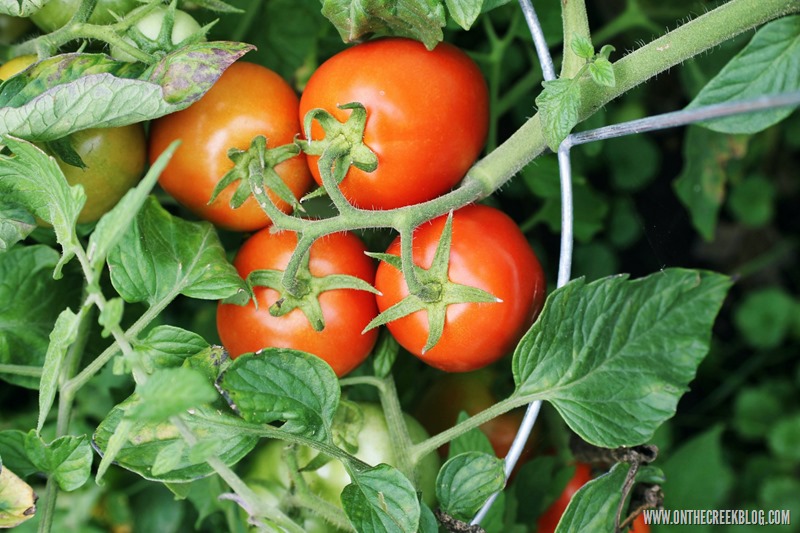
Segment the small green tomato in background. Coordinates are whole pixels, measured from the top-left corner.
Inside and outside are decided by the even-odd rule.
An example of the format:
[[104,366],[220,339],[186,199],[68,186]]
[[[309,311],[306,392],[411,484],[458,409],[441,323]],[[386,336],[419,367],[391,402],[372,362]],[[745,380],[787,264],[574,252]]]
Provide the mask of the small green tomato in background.
[[[277,440],[268,442],[255,453],[247,473],[243,477],[247,483],[261,492],[272,502],[277,503],[290,487],[289,472],[282,456],[283,450],[287,443]],[[364,415],[357,435],[358,451],[353,455],[372,466],[382,463],[396,466],[396,459],[392,450],[392,436],[389,432],[382,408],[377,404],[354,402]],[[340,495],[345,486],[350,483],[350,478],[341,462],[337,460],[332,460],[316,470],[302,473],[309,488],[316,494],[341,508]],[[430,506],[435,505],[435,485],[440,463],[437,454],[431,453],[422,459],[416,469],[415,487],[422,492],[423,501]],[[405,419],[412,442],[417,443],[427,438],[428,434],[419,422],[406,413]],[[298,450],[298,463],[300,467],[305,465],[317,454],[315,450],[303,447]],[[334,432],[344,429],[334,427]]]
[[93,128],[77,132],[70,136],[70,144],[83,161],[87,168],[80,168],[68,164],[57,158],[55,158],[70,185],[81,184],[88,199],[78,218],[79,223],[94,222],[116,205],[125,193],[141,179],[146,165],[146,137],[142,124],[134,124],[126,126],[111,128]]
[[[184,41],[201,30],[200,24],[190,15],[184,11],[178,9],[174,9],[174,20],[169,42],[165,42],[167,36],[161,36],[161,32],[171,8],[166,6],[159,6],[135,24],[132,29],[132,33],[128,41],[144,51],[150,53],[161,51],[167,51],[178,46]],[[112,45],[110,53],[113,58],[120,61],[135,61],[134,57]],[[150,6],[144,6],[132,11],[129,15],[133,16]]]
[[[78,217],[78,223],[87,223],[96,221],[116,204],[128,190],[138,182],[144,173],[147,160],[146,137],[142,123],[113,128],[92,128],[74,133],[69,136],[69,142],[75,152],[83,161],[85,168],[70,165],[59,158],[55,158],[70,185],[82,185],[87,198],[85,205]],[[25,55],[13,59],[0,66],[0,82],[22,71],[36,61],[37,55]],[[53,155],[44,145],[38,146]]]
[[[29,17],[43,32],[51,32],[64,26],[73,16],[81,4],[81,0],[49,0],[43,7]],[[141,3],[137,0],[98,0],[97,4],[87,22],[94,24],[109,24],[116,21],[114,14],[122,17]]]

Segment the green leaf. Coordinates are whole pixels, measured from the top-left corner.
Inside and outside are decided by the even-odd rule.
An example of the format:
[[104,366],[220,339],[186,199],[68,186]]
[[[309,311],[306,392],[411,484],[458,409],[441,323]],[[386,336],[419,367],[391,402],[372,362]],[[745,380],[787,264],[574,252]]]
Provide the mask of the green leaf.
[[376,377],[383,378],[387,377],[390,373],[400,351],[400,346],[390,333],[385,329],[380,332],[375,348],[373,350],[374,358],[373,365],[374,372]]
[[444,511],[455,518],[464,521],[469,521],[481,507],[491,495],[502,490],[505,485],[505,477],[503,467],[503,461],[492,454],[477,452],[468,452],[457,455],[446,462],[442,467],[437,477],[436,491],[437,497]]
[[631,135],[606,141],[603,151],[604,157],[611,172],[612,183],[617,190],[628,192],[638,192],[647,187],[653,180],[661,168],[661,154],[656,144],[645,135]]
[[563,140],[567,137],[578,121],[578,112],[581,99],[579,86],[574,79],[560,79],[542,82],[544,89],[535,100],[541,119],[545,139],[549,148],[555,152]]
[[513,371],[517,388],[514,395],[550,401],[571,428],[588,443],[607,448],[637,445],[650,439],[658,426],[673,415],[678,401],[695,375],[698,366],[708,351],[712,326],[731,282],[726,276],[710,272],[678,269],[669,269],[632,281],[625,275],[606,278],[588,284],[582,279],[574,280],[550,295],[539,318],[517,347],[513,359]]
[[36,511],[37,496],[33,489],[4,464],[0,464],[0,528],[12,528],[23,523],[33,517]]
[[407,37],[423,42],[428,49],[434,48],[443,38],[442,29],[446,23],[444,7],[440,0],[396,0],[389,2],[382,0],[322,0],[322,14],[335,26],[344,42],[349,43],[362,40],[372,34],[386,34]]
[[322,441],[330,439],[332,421],[339,403],[340,391],[336,375],[328,364],[316,356],[293,350],[269,348],[254,354],[247,354],[237,357],[218,382],[218,387],[238,413],[248,422],[266,424],[283,420],[282,429],[294,433],[303,434]]
[[483,0],[445,0],[446,5],[449,12],[454,21],[465,30],[469,30],[481,12],[484,2]]
[[81,186],[69,186],[55,160],[30,143],[10,137],[2,137],[2,143],[7,145],[14,155],[0,154],[0,192],[12,201],[19,203],[40,219],[53,225],[57,240],[62,247],[63,256],[56,268],[56,277],[59,277],[61,268],[74,254],[79,245],[75,231],[76,220],[87,199]]
[[590,39],[582,35],[579,35],[574,37],[570,43],[570,47],[577,56],[587,60],[593,58],[595,54],[595,49]]
[[167,55],[146,70],[142,64],[112,61],[106,54],[65,54],[45,59],[0,85],[0,135],[12,135],[30,140],[41,141],[56,140],[76,131],[94,127],[110,127],[126,125],[156,118],[186,108],[201,97],[216,81],[225,69],[253,47],[242,43],[205,42],[192,44]]
[[[797,58],[800,54],[800,15],[784,17],[769,23],[757,31],[749,43],[707,84],[686,108],[691,109],[713,104],[742,100],[800,90],[800,71],[797,67]],[[723,133],[754,134],[775,124],[790,115],[794,108],[780,108],[718,119],[701,123],[707,128]]]
[[[136,423],[127,432],[119,449],[114,452],[114,461],[119,465],[138,474],[146,479],[166,482],[183,483],[213,474],[215,470],[203,460],[190,457],[190,449],[186,448],[178,461],[169,472],[155,473],[152,468],[162,450],[184,440],[176,427],[169,422],[154,423]],[[199,441],[214,440],[221,442],[216,452],[217,457],[229,466],[235,464],[256,445],[259,439],[248,432],[236,430],[241,420],[234,415],[218,409],[200,406],[189,413],[179,415]],[[125,416],[127,411],[134,408],[141,400],[136,394],[115,407],[99,425],[92,439],[97,449],[103,456],[107,452],[116,432],[121,431],[124,425],[133,422]]]
[[773,287],[750,292],[736,309],[734,313],[734,322],[742,336],[750,346],[760,349],[769,349],[778,347],[783,341],[787,334],[792,323],[795,300],[781,288]]
[[3,469],[7,467],[13,470],[20,476],[24,478],[38,471],[37,467],[33,464],[26,454],[25,447],[26,433],[20,430],[10,430],[0,431],[0,457]]
[[420,518],[420,506],[415,489],[409,480],[396,469],[386,464],[381,464],[365,470],[349,472],[353,481],[343,489],[341,499],[344,510],[356,530],[362,533],[376,533],[390,531],[417,531]]
[[781,420],[771,428],[767,436],[767,442],[770,449],[775,456],[792,464],[800,464],[800,449],[797,445],[800,440],[800,412]]
[[556,533],[565,533],[579,531],[613,531],[618,506],[621,498],[622,488],[629,470],[629,465],[625,463],[617,463],[609,472],[590,481],[577,491],[568,505],[556,529]]
[[[667,480],[664,484],[664,508],[677,510],[684,509],[717,509],[726,500],[726,496],[733,485],[734,479],[733,470],[725,463],[722,439],[724,429],[720,426],[715,426],[685,443],[670,456],[662,466]],[[685,526],[673,525],[669,530],[691,532],[715,531],[712,527],[697,525]]]
[[209,348],[208,344],[199,334],[176,327],[167,325],[156,326],[156,327],[149,331],[146,337],[135,344],[135,349],[148,371],[151,372],[158,368],[169,368],[180,367],[187,359],[200,353]]
[[109,253],[108,262],[113,286],[127,302],[147,302],[151,305],[173,299],[179,294],[194,298],[214,300],[228,297],[245,288],[244,282],[227,259],[214,227],[208,222],[188,222],[171,215],[159,205],[156,199],[151,197],[137,217],[135,223]]
[[136,388],[141,401],[127,411],[127,415],[138,422],[157,423],[188,410],[215,401],[217,393],[204,374],[188,368],[169,368],[159,370],[150,376],[147,382]]
[[31,430],[27,435],[25,441],[25,450],[32,463],[41,471],[53,477],[63,491],[73,491],[84,485],[91,475],[92,460],[93,456],[91,447],[85,435],[60,437],[49,444],[45,444],[35,431]]
[[61,377],[61,365],[67,355],[69,348],[74,342],[77,337],[80,320],[80,315],[76,315],[69,309],[65,309],[59,315],[49,338],[49,343],[43,367],[39,390],[39,413],[37,427],[37,432],[41,432],[54,400]]
[[737,394],[734,404],[732,421],[733,425],[740,437],[750,440],[763,439],[780,418],[784,411],[780,397],[766,386],[757,388],[744,388]]
[[735,218],[745,226],[754,227],[761,227],[767,224],[773,219],[777,194],[776,188],[772,181],[757,175],[748,177],[733,186],[728,202],[728,207]]
[[[61,311],[71,303],[80,288],[80,283],[56,282],[52,277],[52,270],[58,262],[58,252],[44,245],[27,246],[16,246],[0,256],[0,363],[40,367],[44,364],[49,344],[49,336]],[[13,384],[30,388],[38,388],[40,377],[9,374],[1,374],[2,379]]]
[[109,211],[101,217],[90,237],[87,249],[87,255],[94,269],[100,269],[105,261],[109,252],[122,238],[145,203],[160,174],[177,148],[178,143],[174,142],[162,153],[149,169],[147,173],[137,186],[127,191],[121,200]]
[[47,0],[0,0],[0,13],[16,17],[27,17],[40,9],[45,4]]
[[171,444],[161,448],[155,458],[152,469],[152,473],[157,476],[168,473],[178,468],[182,457],[186,448],[186,443],[182,440],[177,440]]
[[615,75],[613,66],[609,60],[603,57],[598,57],[597,59],[588,65],[588,71],[593,81],[599,85],[609,87],[615,87],[616,83]]
[[[607,200],[598,192],[582,176],[573,176],[573,199],[574,213],[573,228],[575,239],[580,242],[590,242],[604,227],[606,218],[609,208]],[[536,220],[542,220],[554,232],[561,232],[561,204],[560,192],[558,197],[551,197],[546,199],[536,216]],[[551,175],[547,177],[558,180],[557,176]]]
[[35,218],[25,209],[21,205],[6,198],[0,198],[0,253],[6,252],[13,246],[27,237],[36,227]]
[[673,185],[679,199],[689,211],[694,226],[704,239],[711,240],[714,236],[719,210],[724,198],[728,167],[734,161],[743,158],[747,151],[748,138],[739,136],[730,136],[716,133],[692,125],[688,130],[684,143],[684,167],[680,176],[674,181]]

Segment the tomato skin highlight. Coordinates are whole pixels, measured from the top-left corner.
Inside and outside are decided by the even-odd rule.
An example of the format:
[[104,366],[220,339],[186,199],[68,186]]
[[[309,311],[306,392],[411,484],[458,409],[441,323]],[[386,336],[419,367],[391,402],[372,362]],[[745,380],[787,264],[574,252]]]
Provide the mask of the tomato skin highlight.
[[[387,327],[400,344],[429,365],[448,372],[466,372],[487,366],[511,351],[534,320],[543,306],[546,290],[544,271],[524,235],[511,218],[501,211],[484,205],[470,205],[454,212],[452,240],[448,275],[451,282],[480,288],[500,299],[500,303],[461,303],[448,306],[442,337],[433,348],[423,353],[429,332],[427,312],[419,311],[388,323]],[[409,291],[401,272],[386,263],[381,263],[378,268],[375,287],[382,293],[376,297],[381,313],[407,296]],[[413,233],[413,255],[415,263],[424,268],[430,268],[446,219],[444,215],[419,227]],[[398,237],[389,246],[387,254],[400,255],[400,241]]]
[[[164,190],[197,215],[225,229],[237,231],[254,231],[270,225],[270,219],[251,196],[239,208],[233,209],[228,204],[239,183],[230,184],[210,205],[208,202],[217,183],[234,164],[227,156],[229,148],[247,149],[255,136],[264,135],[268,140],[268,147],[272,148],[293,142],[294,136],[301,131],[297,115],[298,98],[293,89],[276,73],[259,65],[239,61],[228,68],[214,85],[203,97],[188,108],[153,121],[150,134],[150,159],[151,163],[176,139],[183,141],[158,180]],[[312,181],[304,155],[300,154],[276,166],[276,170],[297,198],[306,192]],[[274,197],[282,210],[288,213],[292,207]]]
[[[366,325],[378,314],[374,294],[365,291],[349,289],[339,289],[323,292],[319,299],[326,326],[322,331],[315,331],[301,309],[295,309],[281,317],[273,317],[268,309],[280,297],[276,290],[266,287],[256,287],[254,291],[258,302],[258,310],[252,301],[245,306],[220,303],[217,312],[217,326],[222,343],[232,357],[270,347],[290,348],[314,354],[328,362],[339,377],[345,375],[362,363],[369,354],[377,339],[378,331],[374,330],[361,334]],[[365,255],[366,247],[358,237],[350,233],[336,233],[318,239],[311,247],[309,267],[312,275],[319,276],[342,274],[354,276],[373,284],[376,267],[372,259]],[[242,278],[254,270],[269,269],[284,270],[297,243],[297,234],[287,231],[273,233],[267,227],[248,239],[240,249],[233,263]]]
[[[358,101],[365,106],[368,114],[363,142],[378,155],[378,168],[370,173],[351,167],[341,185],[342,193],[356,206],[367,209],[389,209],[418,203],[432,199],[446,192],[459,182],[481,152],[488,130],[488,91],[479,67],[463,52],[448,43],[441,43],[430,52],[420,42],[401,38],[384,38],[356,45],[330,58],[314,72],[303,92],[300,103],[300,120],[312,109],[323,108],[343,122],[351,113],[336,106]],[[322,184],[316,157],[309,157],[309,165],[317,183]],[[316,120],[312,128],[312,139],[320,139],[324,134]]]

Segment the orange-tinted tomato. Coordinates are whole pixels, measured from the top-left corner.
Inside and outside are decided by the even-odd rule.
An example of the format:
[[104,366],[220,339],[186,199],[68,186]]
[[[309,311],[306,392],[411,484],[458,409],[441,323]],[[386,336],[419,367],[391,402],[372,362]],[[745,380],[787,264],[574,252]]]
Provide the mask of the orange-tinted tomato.
[[[298,99],[292,88],[277,74],[262,66],[244,62],[237,62],[230,66],[208,92],[198,101],[188,108],[153,121],[150,136],[150,158],[152,163],[174,140],[180,139],[182,143],[159,179],[160,185],[182,204],[198,215],[223,228],[241,231],[253,231],[266,226],[271,222],[252,196],[238,209],[230,208],[229,202],[239,183],[230,184],[212,204],[207,204],[217,183],[234,165],[227,155],[229,148],[247,149],[255,136],[262,135],[268,139],[268,148],[291,143],[301,128],[297,117]],[[275,169],[297,198],[307,190],[312,181],[304,155],[300,154],[278,165]],[[288,213],[290,206],[279,200],[278,205]]]

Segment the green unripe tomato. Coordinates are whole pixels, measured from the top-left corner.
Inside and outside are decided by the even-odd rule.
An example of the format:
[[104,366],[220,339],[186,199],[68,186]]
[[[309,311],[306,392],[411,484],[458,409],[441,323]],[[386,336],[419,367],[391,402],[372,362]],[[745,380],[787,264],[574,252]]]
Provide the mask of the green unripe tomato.
[[[42,8],[30,16],[35,25],[45,32],[51,32],[64,26],[73,16],[81,4],[81,0],[49,0]],[[116,21],[112,13],[123,16],[140,4],[137,0],[98,0],[97,4],[88,21],[93,24],[109,24]]]
[[[56,160],[70,185],[82,184],[87,200],[78,218],[78,223],[94,222],[113,207],[131,187],[139,181],[143,174],[147,160],[146,136],[142,124],[134,124],[126,126],[111,128],[93,128],[73,133],[69,138],[71,146],[86,166],[83,169],[66,163],[56,156]],[[37,55],[25,55],[13,59],[0,66],[0,81],[8,78],[23,70],[36,61]],[[44,150],[50,153],[45,146],[40,146]]]
[[[269,502],[277,503],[290,487],[290,474],[282,456],[283,450],[286,445],[283,441],[273,440],[266,443],[254,455],[247,471],[243,478],[251,486],[262,486],[268,493]],[[354,456],[371,465],[383,463],[396,466],[396,459],[392,451],[392,437],[389,432],[382,408],[376,404],[356,402],[364,417],[357,434],[358,450]],[[345,486],[350,483],[350,478],[340,461],[333,459],[317,470],[301,473],[310,490],[337,506],[342,507],[340,496]],[[437,454],[431,453],[421,460],[416,469],[414,484],[422,493],[423,501],[430,506],[435,505],[435,485],[440,463]],[[405,419],[412,442],[417,443],[427,438],[428,434],[419,422],[406,413]],[[298,451],[298,462],[300,466],[307,464],[317,452],[309,448],[302,447]]]
[[[168,6],[159,6],[135,24],[133,30],[139,33],[144,40],[144,45],[138,45],[143,51],[150,52],[160,48],[158,39],[166,16],[169,10]],[[191,36],[201,30],[200,24],[190,15],[183,10],[175,9],[174,20],[171,36],[171,45],[175,46]],[[110,52],[111,56],[120,61],[135,61],[134,57],[112,45]],[[147,5],[130,12],[134,15],[143,9],[148,9]],[[128,38],[129,43],[136,45],[133,39]]]
[[84,162],[87,168],[80,168],[68,164],[56,157],[58,164],[70,185],[82,184],[87,198],[86,203],[78,218],[78,223],[94,222],[113,207],[131,187],[139,181],[143,174],[146,163],[146,138],[142,124],[134,124],[126,126],[111,128],[92,128],[74,133],[70,137],[71,146]]

